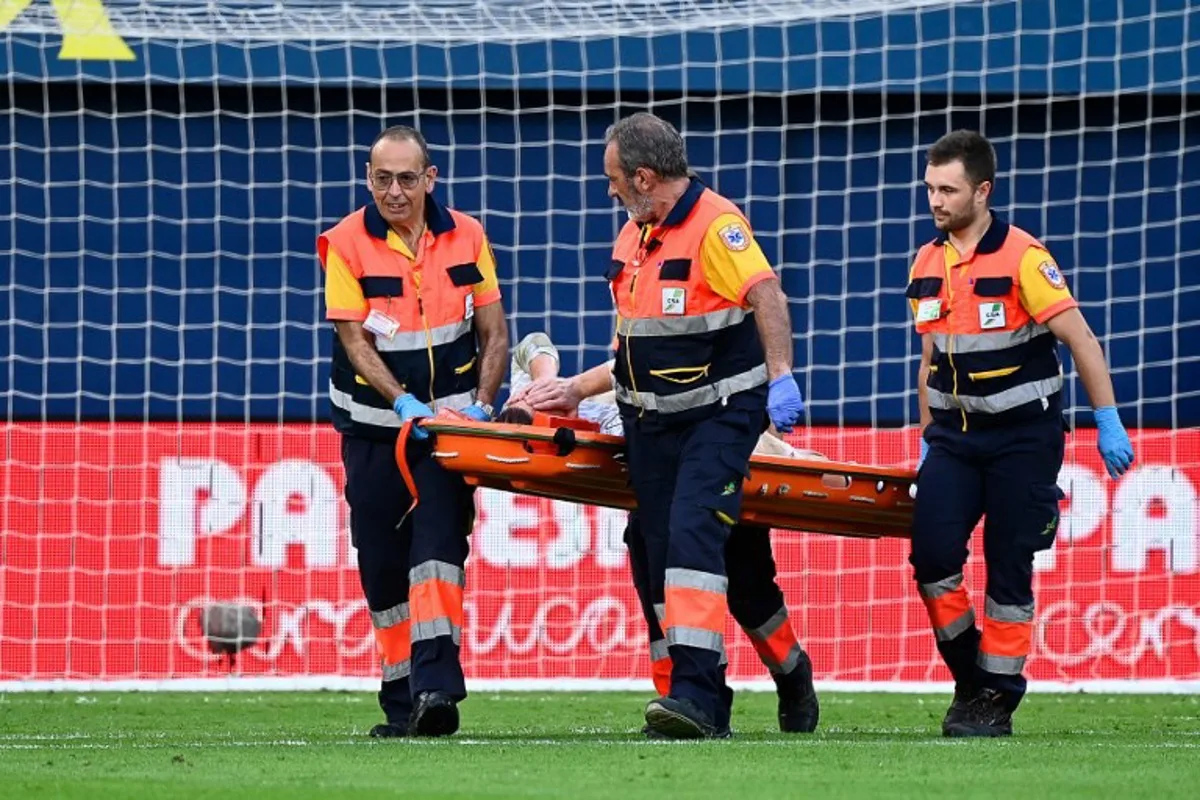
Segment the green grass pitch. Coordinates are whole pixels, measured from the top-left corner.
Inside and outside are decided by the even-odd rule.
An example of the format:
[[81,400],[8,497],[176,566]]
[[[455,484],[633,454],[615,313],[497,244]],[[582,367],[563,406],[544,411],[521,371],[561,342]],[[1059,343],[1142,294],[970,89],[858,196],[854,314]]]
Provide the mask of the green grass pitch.
[[462,705],[463,729],[449,740],[370,740],[364,732],[380,718],[373,695],[365,693],[20,693],[0,695],[0,797],[108,798],[245,797],[260,800],[309,797],[371,798],[389,796],[463,798],[538,797],[594,798],[855,797],[1049,797],[1200,797],[1200,696],[1030,695],[1016,717],[1017,735],[1008,740],[950,741],[938,735],[947,697],[894,694],[823,694],[821,730],[812,736],[786,736],[775,729],[773,695],[741,692],[735,704],[735,738],[725,742],[647,742],[638,734],[645,695],[622,693],[475,693]]

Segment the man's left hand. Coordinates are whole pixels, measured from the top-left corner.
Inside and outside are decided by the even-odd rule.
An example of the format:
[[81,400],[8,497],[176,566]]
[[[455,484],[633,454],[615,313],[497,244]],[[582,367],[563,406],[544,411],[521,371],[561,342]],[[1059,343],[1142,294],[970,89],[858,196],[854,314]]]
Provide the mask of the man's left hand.
[[571,414],[575,413],[582,399],[573,381],[566,378],[544,378],[532,381],[522,399],[534,410],[549,413]]
[[1098,430],[1097,445],[1111,479],[1118,479],[1134,462],[1134,453],[1131,442],[1114,405],[1095,409],[1094,415]]
[[792,431],[793,427],[803,414],[804,405],[798,385],[793,375],[789,372],[770,382],[767,406],[768,415],[778,431],[785,433]]

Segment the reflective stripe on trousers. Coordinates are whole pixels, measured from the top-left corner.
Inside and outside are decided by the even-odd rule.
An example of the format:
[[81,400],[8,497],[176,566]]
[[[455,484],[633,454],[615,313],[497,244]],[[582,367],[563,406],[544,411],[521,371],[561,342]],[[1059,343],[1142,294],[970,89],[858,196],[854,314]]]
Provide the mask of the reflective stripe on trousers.
[[968,593],[963,585],[963,574],[961,572],[933,583],[918,584],[919,593],[926,608],[936,637],[938,641],[948,641],[975,626],[975,616]]
[[409,599],[412,615],[411,639],[413,643],[449,635],[455,644],[460,644],[464,616],[463,607],[463,590],[465,586],[465,573],[463,569],[442,561],[428,560],[412,568],[409,575],[410,582]]
[[382,677],[384,682],[398,680],[409,676],[411,672],[411,639],[409,605],[406,601],[383,611],[370,611],[378,653],[381,659]]
[[988,595],[985,604],[982,635],[977,660],[979,668],[994,674],[1019,675],[1022,671],[1031,648],[1034,608],[1034,604],[1012,605],[999,604]]
[[683,568],[667,568],[665,584],[665,611],[664,626],[668,645],[678,645],[724,653],[723,637],[728,607],[726,593],[729,580],[724,576]]
[[781,607],[767,622],[755,629],[745,629],[753,645],[763,663],[772,674],[786,675],[795,669],[799,662],[802,649],[790,623],[786,607]]

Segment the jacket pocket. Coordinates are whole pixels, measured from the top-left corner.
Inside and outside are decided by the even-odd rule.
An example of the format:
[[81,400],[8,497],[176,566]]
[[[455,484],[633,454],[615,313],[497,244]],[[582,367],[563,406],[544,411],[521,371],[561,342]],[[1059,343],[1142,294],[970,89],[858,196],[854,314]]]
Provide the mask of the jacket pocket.
[[984,297],[1002,297],[1007,295],[1011,292],[1013,285],[1013,279],[1010,277],[987,277],[985,278],[976,278],[974,285],[974,295]]
[[1017,366],[1007,367],[977,372],[968,372],[969,378],[973,381],[978,381],[1006,377],[1015,373],[1022,367],[1018,364]]
[[664,261],[660,269],[659,278],[664,281],[686,281],[689,279],[691,264],[691,259],[670,259]]
[[672,383],[684,385],[696,382],[707,376],[710,370],[711,364],[695,367],[682,367],[663,369],[652,369],[648,372],[652,377],[659,378]]
[[906,297],[913,299],[918,299],[938,296],[942,287],[943,279],[939,277],[926,277],[924,278],[918,278],[911,281],[905,292]]
[[461,287],[466,286],[473,286],[480,283],[484,280],[483,276],[476,263],[472,262],[469,262],[452,266],[447,268],[447,274],[453,285]]

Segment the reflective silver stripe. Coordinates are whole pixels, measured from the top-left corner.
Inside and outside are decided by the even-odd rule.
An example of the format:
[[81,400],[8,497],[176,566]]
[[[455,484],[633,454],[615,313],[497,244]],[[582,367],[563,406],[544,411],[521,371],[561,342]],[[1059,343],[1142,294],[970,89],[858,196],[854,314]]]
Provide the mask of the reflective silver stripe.
[[469,319],[429,329],[429,340],[427,340],[425,331],[408,331],[398,332],[390,338],[378,335],[374,338],[376,350],[380,352],[399,352],[425,350],[429,345],[436,346],[450,343],[472,332],[472,323]]
[[777,665],[767,664],[768,670],[777,674],[786,675],[791,673],[798,666],[803,649],[797,644],[792,647],[782,663]]
[[971,628],[975,625],[976,617],[973,609],[968,609],[963,615],[941,628],[935,629],[935,636],[938,641],[950,641]]
[[653,605],[656,618],[660,624],[664,621],[666,613],[666,608],[665,603],[657,603]]
[[[330,399],[333,405],[347,412],[354,422],[382,427],[399,429],[403,423],[392,409],[381,409],[365,405],[354,401],[351,394],[336,388],[331,382],[329,388]],[[436,398],[431,406],[435,412],[444,408],[460,410],[472,404],[476,397],[476,390],[468,392]]]
[[666,637],[668,644],[672,646],[685,646],[709,650],[720,653],[724,653],[723,634],[707,630],[681,626],[673,626],[667,630]]
[[471,391],[443,397],[435,398],[430,407],[436,412],[445,409],[460,411],[474,403],[477,396],[477,391],[473,389]]
[[649,337],[691,335],[708,333],[737,325],[753,314],[737,306],[700,315],[689,316],[621,319],[618,323],[618,335],[633,337]]
[[[1041,335],[1050,334],[1049,327],[1032,321],[1018,329],[975,334],[953,334],[953,351],[954,355],[984,352],[993,352],[1024,344]],[[943,333],[932,333],[933,345],[943,352],[948,352],[950,335]]]
[[677,413],[715,403],[726,397],[757,387],[767,382],[767,370],[764,363],[747,371],[692,390],[668,395],[657,395],[640,391],[636,393],[621,385],[616,385],[616,399],[621,402],[665,414]]
[[989,596],[985,597],[985,616],[989,619],[1000,622],[1024,623],[1033,621],[1035,608],[1033,603],[1018,605],[1004,605],[996,602]]
[[372,623],[375,629],[386,629],[398,624],[409,619],[409,604],[404,602],[385,610],[370,612]]
[[1061,374],[1052,378],[1028,382],[998,393],[984,396],[954,395],[927,388],[927,395],[930,408],[945,410],[961,408],[969,413],[997,414],[1039,399],[1051,396],[1062,389],[1063,379]]
[[694,589],[721,594],[725,594],[728,586],[728,577],[685,568],[668,568],[665,572],[665,586]]
[[415,585],[431,579],[440,580],[461,587],[465,587],[465,573],[463,569],[443,561],[433,560],[428,560],[411,569],[409,576],[410,584]]
[[401,420],[392,409],[380,409],[360,404],[353,400],[351,395],[335,387],[331,382],[329,388],[330,400],[334,406],[347,412],[354,422],[389,428],[400,428],[402,424]]
[[446,617],[440,617],[430,621],[414,623],[411,629],[411,642],[416,642],[430,640],[449,635],[457,646],[461,641],[461,628],[455,625]]
[[387,664],[385,662],[382,666],[382,679],[384,682],[398,680],[409,676],[411,672],[411,661],[407,659],[395,664]]
[[786,607],[781,607],[778,611],[773,614],[767,621],[757,628],[746,631],[749,635],[760,640],[765,641],[787,621],[788,617],[788,613]]
[[962,584],[964,576],[961,572],[936,582],[923,584],[918,584],[918,589],[921,596],[928,599],[935,599],[941,596],[957,590]]
[[669,645],[665,639],[657,639],[650,642],[649,648],[650,656],[652,662],[657,662],[664,659],[669,658]]
[[982,669],[990,673],[1008,675],[1018,675],[1022,672],[1026,659],[1023,655],[1017,657],[992,655],[980,651],[977,655],[977,665]]

